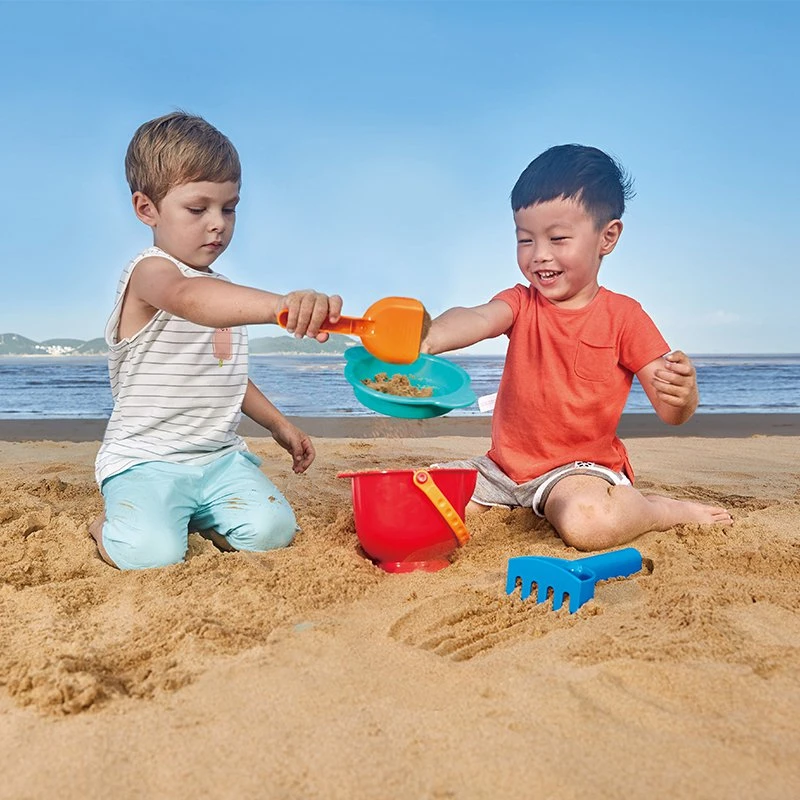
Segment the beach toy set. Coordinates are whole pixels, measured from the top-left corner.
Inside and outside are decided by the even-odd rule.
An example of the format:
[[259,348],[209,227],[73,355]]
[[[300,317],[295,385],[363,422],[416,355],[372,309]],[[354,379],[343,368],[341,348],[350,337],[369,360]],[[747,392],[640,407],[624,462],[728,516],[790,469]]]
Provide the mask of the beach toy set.
[[[386,572],[436,571],[448,566],[450,556],[470,539],[464,520],[465,509],[476,486],[477,470],[434,468],[341,472],[338,477],[352,480],[352,498],[356,533],[364,553]],[[389,297],[370,305],[363,317],[342,317],[335,323],[326,320],[320,330],[360,336],[363,346],[347,349],[344,374],[359,401],[368,408],[384,415],[413,419],[436,417],[476,402],[469,375],[461,367],[445,359],[419,353],[424,334],[425,310],[420,302],[409,298]],[[552,609],[557,612],[568,597],[570,615],[594,597],[596,581],[632,575],[643,567],[641,555],[634,547],[573,560],[541,556],[525,556],[508,559],[505,593],[510,594],[520,585],[522,601],[528,599],[536,586],[536,603],[543,603],[552,596]],[[379,375],[388,381],[402,375],[414,393],[406,396],[374,388]],[[278,323],[285,328],[289,313],[285,310],[278,315]]]
[[[458,547],[466,545],[470,537],[464,521],[465,508],[473,493],[477,478],[477,469],[429,468],[423,469],[374,470],[339,473],[337,477],[351,479],[354,516],[357,537],[365,554],[382,569],[393,574],[418,570],[437,571],[449,565],[449,559]],[[597,581],[629,576],[642,570],[642,555],[634,547],[571,560],[544,556],[524,556],[508,559],[505,590],[510,596],[519,585],[521,599],[526,600],[533,594],[538,605],[552,598],[552,611],[559,611],[567,598],[569,613],[574,614],[593,597]]]
[[[468,541],[469,535],[463,520],[465,508],[475,487],[478,471],[461,469],[417,469],[413,470],[376,470],[340,473],[338,477],[351,479],[356,532],[364,552],[383,569],[389,572],[406,572],[419,569],[433,571],[446,567],[454,550]],[[442,358],[419,354],[429,319],[421,302],[412,298],[388,297],[373,303],[360,318],[343,316],[334,323],[327,319],[320,330],[358,336],[363,343],[346,351],[345,377],[352,386],[357,399],[366,407],[385,415],[406,418],[427,418],[443,415],[456,408],[472,405],[477,398],[470,388],[470,376],[458,366]],[[366,384],[377,385],[378,375],[390,381],[401,375],[405,378],[405,386],[413,391],[409,396],[379,391]],[[277,323],[285,328],[288,322],[288,308],[278,314]]]

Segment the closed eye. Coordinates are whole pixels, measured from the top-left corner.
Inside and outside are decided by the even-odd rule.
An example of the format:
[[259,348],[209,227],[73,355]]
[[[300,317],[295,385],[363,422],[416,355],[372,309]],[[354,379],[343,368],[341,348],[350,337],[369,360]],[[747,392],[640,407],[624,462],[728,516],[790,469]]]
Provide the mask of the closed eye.
[[187,210],[191,213],[197,215],[202,214],[205,210],[205,208],[199,208],[189,207]]

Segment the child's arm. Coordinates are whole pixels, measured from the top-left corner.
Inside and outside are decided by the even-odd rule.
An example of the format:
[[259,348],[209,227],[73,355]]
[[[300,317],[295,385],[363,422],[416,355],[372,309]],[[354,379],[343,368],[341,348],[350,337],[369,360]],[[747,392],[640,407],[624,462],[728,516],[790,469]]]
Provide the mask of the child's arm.
[[309,289],[281,295],[224,281],[187,278],[167,259],[156,257],[142,259],[133,271],[130,281],[126,301],[141,305],[140,314],[159,309],[207,327],[220,328],[251,324],[276,323],[277,314],[284,308],[289,308],[288,330],[299,336],[308,335],[324,342],[328,337],[328,333],[320,333],[319,328],[328,316],[334,323],[340,316],[342,301],[338,295],[329,296]]
[[660,419],[669,425],[680,425],[690,419],[699,404],[699,396],[694,366],[687,355],[680,351],[675,351],[649,363],[637,373],[637,377]]
[[311,464],[315,457],[315,449],[308,435],[292,424],[263,394],[249,379],[242,405],[243,413],[270,431],[274,440],[292,456],[293,464],[293,471],[298,474],[304,472]]
[[493,300],[488,303],[473,307],[455,307],[448,310],[433,320],[421,347],[423,353],[435,354],[465,347],[486,339],[495,337],[507,331],[513,322],[513,313],[509,305],[501,300]]

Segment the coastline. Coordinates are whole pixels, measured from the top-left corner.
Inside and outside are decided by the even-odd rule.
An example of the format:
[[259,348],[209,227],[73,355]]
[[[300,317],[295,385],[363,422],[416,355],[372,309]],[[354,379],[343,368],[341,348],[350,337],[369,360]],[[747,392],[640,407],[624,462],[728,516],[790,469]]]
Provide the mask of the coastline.
[[[653,414],[623,414],[618,431],[620,438],[681,438],[692,437],[715,438],[744,438],[756,436],[800,436],[800,413],[753,413],[707,414],[699,413],[682,426],[666,426]],[[472,437],[490,437],[491,417],[443,417],[420,420],[412,420],[375,416],[323,417],[306,417],[288,416],[291,421],[312,436],[336,439],[347,438],[373,439],[378,438],[427,438],[449,436]],[[0,419],[0,441],[11,442],[34,441],[83,442],[101,441],[107,423],[105,419],[57,418],[53,419]],[[269,435],[265,429],[246,418],[238,430],[245,437],[261,438]]]

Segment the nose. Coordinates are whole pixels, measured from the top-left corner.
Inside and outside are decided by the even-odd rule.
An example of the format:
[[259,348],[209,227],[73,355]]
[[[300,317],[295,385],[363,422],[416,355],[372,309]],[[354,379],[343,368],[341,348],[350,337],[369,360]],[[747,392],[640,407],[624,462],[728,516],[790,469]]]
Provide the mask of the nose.
[[219,233],[221,234],[226,228],[226,221],[223,214],[220,212],[212,212],[209,217],[209,231]]
[[546,242],[544,244],[537,241],[534,245],[532,254],[532,264],[539,265],[551,261],[551,254]]
[[546,244],[537,243],[531,245],[525,249],[523,257],[529,268],[537,268],[544,264],[549,263],[553,259],[549,248]]

